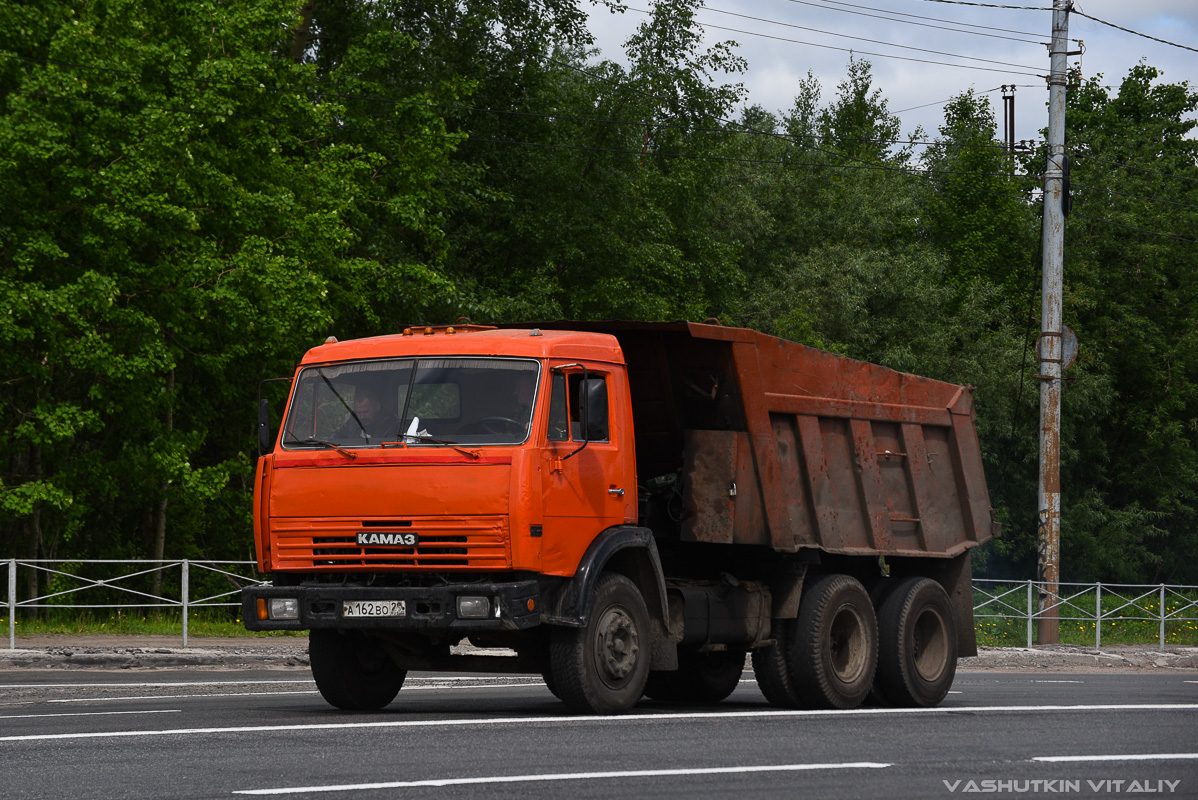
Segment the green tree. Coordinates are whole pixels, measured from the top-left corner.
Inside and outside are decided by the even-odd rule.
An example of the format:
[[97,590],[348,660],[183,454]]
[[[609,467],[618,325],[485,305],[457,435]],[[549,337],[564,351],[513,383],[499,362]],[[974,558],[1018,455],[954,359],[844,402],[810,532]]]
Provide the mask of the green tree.
[[[133,556],[245,554],[253,400],[259,378],[288,373],[298,354],[336,329],[356,331],[454,300],[452,284],[442,275],[438,184],[455,143],[430,102],[451,89],[431,86],[416,102],[389,102],[364,110],[323,94],[314,69],[289,58],[298,4],[279,0],[217,5],[201,1],[104,0],[83,6],[69,2],[0,6],[0,308],[0,356],[3,438],[0,449],[0,548],[26,556],[84,555]],[[412,41],[392,35],[348,54],[356,82],[344,81],[351,91],[373,91],[370,71],[411,51]]]
[[571,317],[704,318],[732,301],[742,283],[736,264],[736,246],[711,224],[711,198],[723,173],[717,159],[725,146],[716,130],[741,94],[739,86],[716,86],[714,74],[744,69],[726,44],[702,49],[692,1],[673,0],[654,4],[651,14],[626,44],[630,64],[627,69],[610,61],[588,65],[586,51],[565,47],[525,68],[525,95],[508,118],[473,128],[471,156],[481,156],[493,202],[477,202],[456,217],[449,266],[457,281],[473,290],[494,316],[508,319],[563,315]]
[[1066,387],[1064,418],[1077,420],[1071,431],[1073,454],[1063,474],[1062,559],[1065,572],[1090,578],[1194,582],[1198,573],[1191,556],[1198,544],[1198,246],[1198,144],[1193,137],[1198,95],[1187,83],[1164,84],[1157,69],[1142,63],[1130,69],[1114,93],[1095,76],[1070,93],[1066,119],[1066,145],[1072,164],[1073,210],[1066,225],[1065,320],[1076,329],[1081,345],[1079,372]]

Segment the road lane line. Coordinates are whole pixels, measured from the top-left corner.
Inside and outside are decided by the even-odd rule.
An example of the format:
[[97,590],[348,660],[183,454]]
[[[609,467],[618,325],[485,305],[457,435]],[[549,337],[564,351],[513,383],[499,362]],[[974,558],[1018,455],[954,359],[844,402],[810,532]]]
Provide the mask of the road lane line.
[[741,719],[796,718],[845,718],[865,716],[928,714],[1025,713],[1112,711],[1198,711],[1198,704],[1111,704],[1089,705],[999,706],[973,706],[918,708],[862,708],[847,710],[796,710],[770,709],[755,711],[653,713],[618,715],[533,716],[513,717],[322,723],[205,728],[88,732],[10,736],[0,736],[0,742],[164,736],[393,728],[477,727],[611,723],[641,723],[686,720],[728,721]]
[[315,681],[311,679],[303,680],[255,680],[233,681],[179,682],[145,683],[137,682],[115,683],[52,683],[30,684],[0,684],[0,689],[18,688],[25,689],[48,688],[115,688],[148,687],[158,688],[167,687],[198,686],[266,685],[291,684],[311,684]]
[[127,711],[95,712],[70,712],[46,714],[8,715],[0,716],[0,720],[38,718],[65,717],[91,716],[114,715],[145,714],[177,713],[181,713],[182,709],[170,709],[168,710],[149,710]]
[[1174,753],[1172,754],[1123,754],[1101,755],[1065,756],[1049,756],[1033,757],[1033,761],[1058,763],[1073,762],[1105,762],[1128,761],[1177,760],[1193,760],[1198,759],[1198,753]]
[[305,690],[303,691],[262,692],[241,692],[202,694],[178,695],[144,695],[136,696],[102,697],[60,699],[48,700],[47,703],[88,703],[139,700],[180,699],[195,699],[258,696],[313,695],[318,694],[318,690]]
[[636,770],[601,772],[538,774],[465,778],[453,778],[356,784],[294,787],[234,791],[233,794],[258,795],[268,795],[425,787],[439,787],[536,782],[552,782],[622,778],[661,777],[800,771],[855,769],[879,769],[889,767],[893,764],[876,762],[847,762],[843,763],[823,763],[680,769]]
[[[47,703],[88,703],[118,701],[171,699],[196,699],[255,696],[318,695],[318,690],[298,691],[252,692],[217,693],[182,695],[151,695],[58,699],[48,700]],[[532,687],[546,687],[542,681],[534,683],[481,685],[477,686],[464,685],[440,686],[415,686],[405,687],[404,692],[437,690],[448,691],[466,689],[501,689]]]

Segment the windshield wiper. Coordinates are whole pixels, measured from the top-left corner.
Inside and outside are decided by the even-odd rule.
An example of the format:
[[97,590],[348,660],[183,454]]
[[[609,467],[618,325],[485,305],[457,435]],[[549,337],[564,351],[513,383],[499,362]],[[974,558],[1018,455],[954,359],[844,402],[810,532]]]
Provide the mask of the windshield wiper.
[[335,450],[340,454],[352,460],[357,458],[357,454],[342,447],[334,443],[310,437],[303,440],[292,439],[292,443],[305,444],[309,445],[314,444],[322,445]]
[[[317,373],[327,385],[357,423],[364,436],[366,442],[369,443],[370,437],[369,433],[353,408],[346,401],[331,381],[326,377],[322,371],[318,369]],[[335,447],[337,445],[330,445]]]
[[[418,439],[423,442],[427,442],[449,446],[472,459],[477,459],[481,457],[481,453],[458,446],[456,442],[433,437],[425,432],[419,432],[405,435],[405,439],[412,438]],[[406,441],[398,441],[394,442],[384,442],[379,445],[383,448],[392,447],[400,447],[409,443]]]

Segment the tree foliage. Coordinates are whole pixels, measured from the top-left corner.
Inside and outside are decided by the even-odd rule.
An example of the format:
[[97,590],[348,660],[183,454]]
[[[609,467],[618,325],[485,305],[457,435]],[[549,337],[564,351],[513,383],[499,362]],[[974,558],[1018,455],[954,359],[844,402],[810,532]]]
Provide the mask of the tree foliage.
[[[0,553],[22,556],[247,556],[254,399],[262,378],[287,375],[303,350],[330,334],[355,337],[468,315],[477,321],[547,318],[721,319],[896,368],[974,386],[991,493],[1008,533],[977,560],[990,573],[1027,576],[1034,565],[1040,211],[1035,177],[1043,152],[1011,160],[997,141],[987,97],[968,90],[948,103],[934,144],[920,150],[921,130],[904,135],[866,61],[849,59],[844,80],[828,95],[810,74],[782,115],[749,104],[736,77],[748,67],[731,41],[707,46],[694,16],[699,0],[659,0],[624,46],[623,61],[592,51],[583,5],[573,0],[428,0],[244,0],[46,2],[0,6],[0,425]],[[1068,374],[1063,420],[1064,575],[1074,579],[1198,581],[1190,554],[1198,543],[1198,332],[1196,319],[1198,148],[1192,135],[1198,95],[1140,63],[1113,89],[1092,78],[1070,90],[1067,117],[1074,205],[1066,228],[1065,318],[1082,341],[1082,357]]]

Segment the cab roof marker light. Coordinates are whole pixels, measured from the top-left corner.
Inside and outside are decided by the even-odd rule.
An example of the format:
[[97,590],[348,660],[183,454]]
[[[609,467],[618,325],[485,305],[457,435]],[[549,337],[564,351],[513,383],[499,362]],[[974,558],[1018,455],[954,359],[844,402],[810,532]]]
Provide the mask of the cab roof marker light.
[[331,335],[326,338],[324,343],[327,344],[337,343],[339,341],[335,336]]

